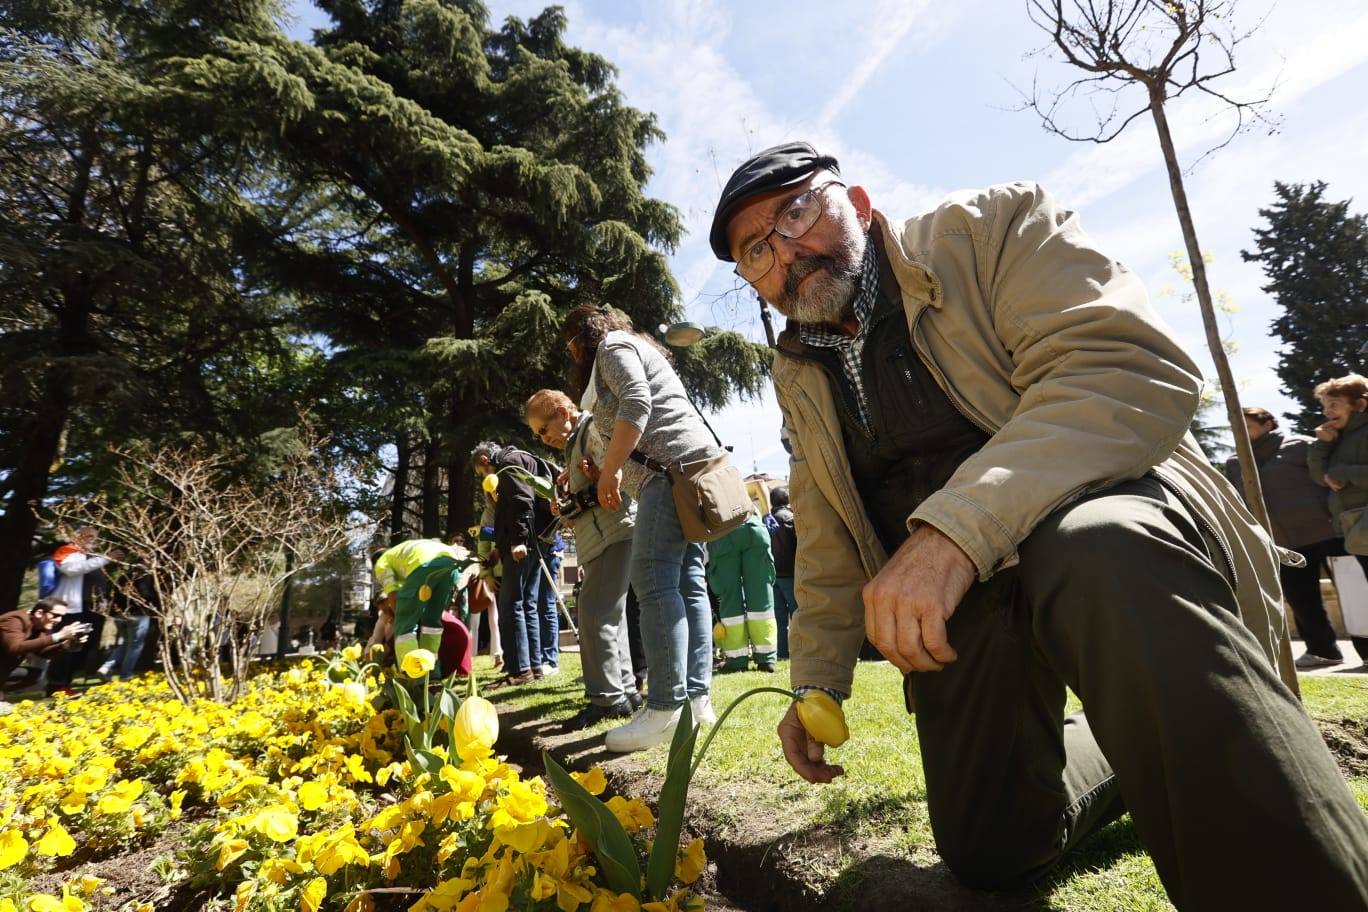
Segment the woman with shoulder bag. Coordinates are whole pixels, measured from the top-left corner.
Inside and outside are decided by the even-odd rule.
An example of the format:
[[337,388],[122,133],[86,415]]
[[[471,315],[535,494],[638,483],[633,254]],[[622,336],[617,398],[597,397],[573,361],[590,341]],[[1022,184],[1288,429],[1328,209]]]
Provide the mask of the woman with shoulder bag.
[[642,639],[648,667],[646,701],[628,723],[607,733],[605,747],[616,752],[636,751],[670,740],[687,698],[695,721],[709,725],[716,719],[710,700],[712,646],[710,605],[706,593],[704,545],[686,539],[663,467],[715,457],[721,450],[691,402],[662,348],[652,339],[634,331],[629,318],[604,306],[580,305],[568,314],[560,332],[571,358],[573,379],[584,392],[580,407],[596,415],[592,431],[607,436],[597,489],[599,505],[612,512],[621,509],[624,491],[638,502],[637,518],[632,541],[630,580],[640,603]]

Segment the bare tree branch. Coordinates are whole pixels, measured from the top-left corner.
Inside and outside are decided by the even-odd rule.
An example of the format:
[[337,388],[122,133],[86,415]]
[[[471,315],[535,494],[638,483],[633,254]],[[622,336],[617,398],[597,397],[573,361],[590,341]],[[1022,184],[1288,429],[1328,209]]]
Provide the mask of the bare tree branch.
[[[322,442],[307,438],[305,444],[286,457],[268,480],[233,479],[233,464],[225,457],[205,454],[197,450],[170,448],[148,454],[121,452],[115,487],[124,492],[116,501],[102,496],[60,503],[54,510],[55,519],[67,526],[93,526],[108,541],[127,550],[130,572],[147,582],[140,588],[123,579],[129,601],[162,623],[161,660],[174,692],[185,702],[202,697],[229,702],[241,692],[256,640],[291,577],[328,559],[348,544],[347,520],[337,512],[339,478],[312,458]],[[222,650],[228,654],[228,679],[220,660]]]

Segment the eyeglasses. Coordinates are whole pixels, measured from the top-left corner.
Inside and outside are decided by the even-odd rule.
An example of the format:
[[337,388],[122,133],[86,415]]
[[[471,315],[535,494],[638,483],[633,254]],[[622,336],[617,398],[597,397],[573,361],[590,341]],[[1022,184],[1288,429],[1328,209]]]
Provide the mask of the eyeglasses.
[[833,180],[808,189],[790,201],[778,215],[773,228],[766,235],[743,251],[733,271],[748,283],[754,284],[766,275],[774,265],[776,255],[769,238],[775,234],[790,239],[800,238],[814,226],[824,213],[820,198],[821,191],[832,185],[845,186],[842,182]]
[[559,407],[546,420],[539,429],[533,426],[532,430],[536,439],[545,442],[546,435],[551,425],[559,416]]

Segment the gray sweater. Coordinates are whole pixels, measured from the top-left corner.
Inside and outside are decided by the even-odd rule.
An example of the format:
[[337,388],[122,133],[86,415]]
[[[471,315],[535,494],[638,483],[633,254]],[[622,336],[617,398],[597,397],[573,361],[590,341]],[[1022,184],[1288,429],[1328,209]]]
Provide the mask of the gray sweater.
[[[687,396],[680,380],[670,364],[655,347],[630,333],[612,332],[598,347],[594,366],[596,401],[593,408],[595,423],[606,441],[610,439],[616,422],[625,421],[641,430],[642,435],[637,450],[665,465],[707,458],[718,453],[721,449]],[[634,498],[639,496],[642,487],[655,474],[634,460],[629,460],[624,467],[622,487]]]

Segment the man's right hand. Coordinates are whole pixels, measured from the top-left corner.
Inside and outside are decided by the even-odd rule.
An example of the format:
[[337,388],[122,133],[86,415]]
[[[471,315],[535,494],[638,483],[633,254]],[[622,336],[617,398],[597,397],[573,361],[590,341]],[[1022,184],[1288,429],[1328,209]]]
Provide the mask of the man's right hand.
[[1328,422],[1318,426],[1315,430],[1315,434],[1318,440],[1323,442],[1332,443],[1336,441],[1339,435],[1339,431]]
[[811,737],[798,719],[796,703],[792,703],[778,727],[778,732],[785,758],[798,775],[808,782],[825,784],[844,774],[843,766],[827,764],[824,759],[825,746]]
[[528,554],[528,547],[523,544],[517,544],[511,550],[511,557],[516,562],[520,562],[526,558]]

